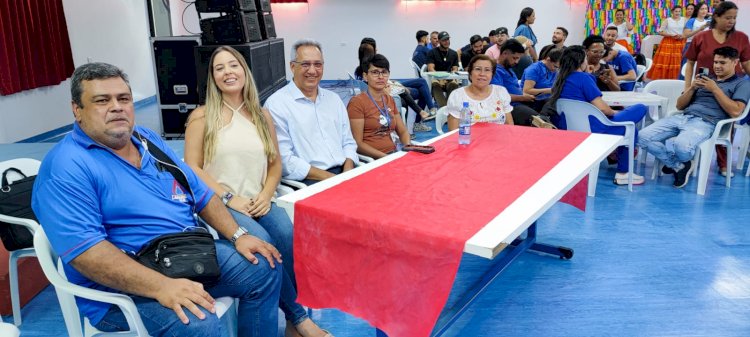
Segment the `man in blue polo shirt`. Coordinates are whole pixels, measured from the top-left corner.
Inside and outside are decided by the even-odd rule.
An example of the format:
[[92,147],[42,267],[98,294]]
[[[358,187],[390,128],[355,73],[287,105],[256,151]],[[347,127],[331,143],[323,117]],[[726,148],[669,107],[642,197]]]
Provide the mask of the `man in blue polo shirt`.
[[[117,67],[103,63],[88,63],[76,69],[71,80],[72,107],[75,120],[73,132],[68,135],[47,154],[41,166],[33,191],[32,206],[53,248],[63,260],[68,281],[88,288],[128,294],[132,297],[147,329],[152,336],[221,336],[223,328],[215,314],[214,297],[231,296],[240,299],[238,328],[239,336],[276,336],[281,267],[279,253],[272,245],[248,233],[237,225],[220,200],[168,147],[160,137],[150,130],[135,126],[132,93],[125,74]],[[218,239],[215,245],[222,276],[217,283],[205,290],[201,283],[185,279],[173,279],[140,264],[130,256],[153,239],[163,234],[178,233],[197,226],[195,213],[232,242]],[[77,298],[78,309],[97,329],[109,332],[124,330],[128,323],[118,306]],[[185,175],[191,189],[181,185],[148,150],[156,147],[163,150]]]
[[511,98],[513,109],[511,113],[513,117],[514,125],[535,126],[545,128],[556,128],[548,121],[544,120],[539,117],[539,113],[529,106],[534,104],[535,99],[535,95],[529,94],[524,94],[519,83],[518,77],[512,69],[519,61],[522,56],[525,55],[525,48],[517,39],[508,39],[500,48],[500,56],[498,57],[496,71],[490,83],[495,85],[499,85],[505,87]]
[[736,49],[728,46],[715,49],[713,67],[716,78],[712,78],[698,74],[690,87],[678,98],[676,106],[683,112],[657,121],[640,131],[639,145],[652,154],[665,165],[661,172],[674,175],[674,186],[680,188],[686,185],[694,166],[691,161],[698,146],[711,136],[719,120],[741,116],[750,97],[750,81],[736,75],[735,68],[739,61],[739,54]]
[[617,28],[613,26],[609,26],[605,32],[605,45],[609,48],[606,55],[603,58],[614,70],[618,81],[630,81],[632,82],[620,83],[620,91],[632,91],[635,85],[635,81],[637,77],[637,65],[633,56],[629,54],[627,50],[621,50],[622,46],[614,41],[616,41]]

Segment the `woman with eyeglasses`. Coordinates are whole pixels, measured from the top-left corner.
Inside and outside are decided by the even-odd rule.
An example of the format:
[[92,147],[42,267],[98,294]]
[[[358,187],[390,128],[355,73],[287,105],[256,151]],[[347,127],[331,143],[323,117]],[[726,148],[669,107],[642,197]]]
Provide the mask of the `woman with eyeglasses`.
[[473,122],[486,122],[513,125],[511,98],[508,92],[504,87],[497,85],[491,85],[490,82],[496,71],[496,63],[492,58],[484,54],[473,56],[468,65],[469,77],[470,84],[465,87],[461,87],[453,91],[449,97],[446,108],[448,115],[448,126],[449,130],[457,129],[459,125],[460,113],[464,102],[468,102]]
[[685,38],[683,34],[686,20],[682,15],[682,7],[678,5],[672,8],[671,17],[664,18],[658,32],[663,38],[659,45],[653,60],[653,64],[647,75],[650,80],[662,79],[677,79],[680,73],[681,62],[682,58],[682,51],[685,44]]
[[305,309],[296,302],[297,297],[294,271],[292,223],[284,211],[275,205],[273,198],[281,176],[281,162],[275,130],[269,110],[261,108],[257,90],[245,58],[236,50],[227,46],[221,46],[214,51],[209,61],[206,97],[206,104],[195,109],[188,118],[185,134],[185,161],[198,175],[222,200],[237,223],[251,234],[276,246],[283,258],[283,274],[279,306],[287,317],[286,337],[332,337],[329,333],[321,329],[309,318]]
[[390,72],[389,62],[382,54],[376,54],[370,57],[366,57],[360,65],[363,79],[367,84],[367,90],[352,98],[347,106],[352,134],[358,146],[357,153],[377,159],[397,151],[397,147],[392,136],[394,132],[400,143],[406,145],[410,144],[411,139],[406,127],[402,121],[394,100],[387,89]]
[[602,62],[603,57],[607,54],[609,48],[606,46],[605,41],[600,35],[589,35],[583,42],[582,44],[586,51],[587,66],[586,71],[592,74],[596,79],[597,88],[602,91],[620,91],[620,88],[616,73],[606,62]]
[[[648,110],[646,106],[642,104],[630,106],[620,111],[614,110],[602,100],[602,93],[596,85],[594,75],[585,71],[589,65],[587,61],[587,51],[581,46],[572,46],[566,48],[561,57],[559,71],[553,87],[550,103],[554,106],[559,98],[576,100],[591,103],[612,121],[629,121],[637,123],[643,119]],[[623,127],[617,127],[605,126],[597,120],[590,120],[590,127],[592,132],[596,133],[622,135],[625,131]],[[618,160],[614,183],[618,185],[628,185],[628,160]],[[627,147],[621,146],[616,151],[618,158],[628,158]],[[645,179],[641,176],[633,174],[633,184],[643,184]],[[560,128],[564,129],[566,125],[564,118],[560,120]],[[637,129],[634,142],[637,144]]]

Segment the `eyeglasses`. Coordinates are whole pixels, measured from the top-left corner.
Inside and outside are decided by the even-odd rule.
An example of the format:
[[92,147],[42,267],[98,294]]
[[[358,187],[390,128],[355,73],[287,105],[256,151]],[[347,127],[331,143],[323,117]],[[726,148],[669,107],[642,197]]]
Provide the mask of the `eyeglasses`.
[[381,70],[383,71],[377,70],[373,70],[375,71],[368,71],[369,74],[375,77],[386,77],[388,76],[390,72],[387,70]]
[[481,67],[477,66],[472,68],[472,71],[481,72],[485,72],[490,73],[492,72],[492,68],[488,67]]
[[311,66],[315,68],[317,70],[319,70],[323,68],[324,62],[310,62],[306,61],[302,62],[296,61],[292,61],[292,63],[298,64],[300,65],[302,69],[306,70],[310,69]]

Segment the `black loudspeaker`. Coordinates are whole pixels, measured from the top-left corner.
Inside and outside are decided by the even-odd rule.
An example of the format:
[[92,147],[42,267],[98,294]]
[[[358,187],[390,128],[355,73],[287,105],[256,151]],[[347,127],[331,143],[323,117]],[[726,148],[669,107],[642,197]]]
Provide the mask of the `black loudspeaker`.
[[262,34],[263,39],[276,38],[275,24],[274,26],[273,15],[270,13],[260,13],[259,11],[258,15]]
[[271,6],[270,1],[272,0],[255,0],[256,2],[256,6],[260,12],[271,12]]
[[198,103],[197,80],[193,50],[199,44],[196,38],[157,38],[153,39],[152,44],[154,55],[154,61],[159,93],[159,105],[194,104]]
[[168,138],[180,138],[184,137],[185,127],[189,113],[193,111],[198,105],[167,105],[165,106],[160,106],[163,135]]
[[[256,4],[256,0],[195,0],[196,11],[200,13],[213,12],[221,12],[244,11],[258,11],[258,7]],[[259,2],[268,2],[271,0],[259,0]],[[268,5],[270,12],[270,2]]]
[[200,25],[202,32],[201,38],[204,45],[239,44],[263,40],[258,16],[256,12],[236,12],[223,16],[214,18],[204,19],[200,21]]
[[280,38],[276,38],[272,39],[269,39],[270,59],[271,60],[270,64],[272,77],[274,80],[275,84],[286,82],[286,72],[287,66],[284,60],[285,49],[284,48],[284,39]]
[[[270,40],[230,46],[239,51],[244,57],[249,66],[261,100],[271,94],[280,82],[278,77],[285,79],[283,50],[284,52],[283,39],[275,39]],[[205,104],[205,88],[207,83],[208,69],[211,55],[218,46],[199,46],[195,48],[195,58],[196,62],[194,66],[198,73],[199,100],[200,104]],[[274,57],[278,55],[281,57]]]

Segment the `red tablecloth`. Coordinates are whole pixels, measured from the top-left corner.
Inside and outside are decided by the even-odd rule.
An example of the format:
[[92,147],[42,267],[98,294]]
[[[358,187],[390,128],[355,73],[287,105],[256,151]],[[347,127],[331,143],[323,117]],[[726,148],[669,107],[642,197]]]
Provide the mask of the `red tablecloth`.
[[[456,134],[435,143],[436,152],[428,155],[413,153],[296,203],[294,245],[295,267],[300,303],[315,308],[337,308],[365,319],[392,337],[417,337],[429,335],[446,301],[454,280],[466,241],[536,182],[585,139],[589,134],[583,133],[480,123],[472,128],[472,143],[466,148],[458,147]],[[585,203],[586,184],[580,184],[572,200]]]

